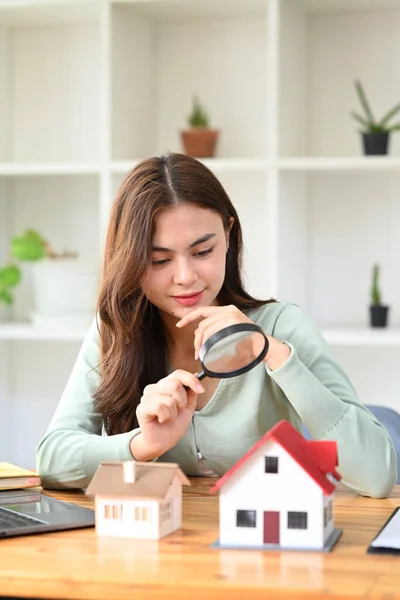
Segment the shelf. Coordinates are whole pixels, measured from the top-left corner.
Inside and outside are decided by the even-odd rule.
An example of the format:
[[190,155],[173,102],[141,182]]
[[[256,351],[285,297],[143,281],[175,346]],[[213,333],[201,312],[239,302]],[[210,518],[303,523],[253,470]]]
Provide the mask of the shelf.
[[361,171],[365,172],[372,171],[400,171],[400,157],[380,156],[363,156],[359,157],[292,157],[279,159],[277,162],[278,169],[285,171],[314,172],[315,171],[348,171],[352,172]]
[[81,328],[59,329],[43,328],[32,325],[28,323],[0,323],[0,340],[20,340],[24,341],[28,340],[37,341],[83,341],[83,340],[88,328],[83,329]]
[[341,346],[400,346],[400,328],[374,329],[358,326],[360,327],[346,328],[322,327],[321,330],[326,340],[330,345]]
[[[400,171],[400,157],[297,157],[279,159],[276,164],[278,169],[282,171],[315,172],[332,171]],[[101,170],[100,164],[94,163],[40,163],[30,162],[24,163],[0,162],[0,176],[60,175],[82,175],[99,174]],[[273,164],[265,158],[224,158],[197,159],[211,169],[220,172],[260,172],[268,170]],[[116,161],[111,163],[111,173],[116,174],[125,174],[139,163],[141,159],[134,159],[130,160]]]
[[[379,329],[375,330],[361,327],[348,328],[322,327],[321,330],[327,342],[333,346],[400,346],[400,328]],[[53,329],[37,327],[27,323],[0,323],[0,340],[47,341],[83,341],[88,328]]]
[[[253,172],[257,171],[261,172],[267,170],[269,166],[269,162],[265,159],[259,158],[211,158],[207,159],[198,159],[212,171],[225,172]],[[113,161],[111,168],[111,172],[114,174],[126,174],[140,162],[140,159],[132,159],[134,160],[118,161]]]
[[66,23],[88,21],[92,21],[97,17],[99,4],[97,0],[2,0],[0,4],[0,24],[15,25],[19,26],[24,25],[54,23]]
[[0,162],[0,176],[26,176],[39,175],[43,176],[60,175],[85,175],[100,174],[100,166],[95,163],[50,163],[52,162],[43,163],[25,162],[27,163],[17,162]]
[[224,0],[203,0],[199,1],[189,0],[112,0],[112,5],[130,5],[137,12],[148,17],[159,19],[178,18],[208,17],[235,16],[265,13],[267,4],[266,0]]
[[340,12],[362,10],[383,10],[398,9],[400,6],[400,0],[316,0],[291,0],[298,5],[311,12],[324,12],[331,11]]

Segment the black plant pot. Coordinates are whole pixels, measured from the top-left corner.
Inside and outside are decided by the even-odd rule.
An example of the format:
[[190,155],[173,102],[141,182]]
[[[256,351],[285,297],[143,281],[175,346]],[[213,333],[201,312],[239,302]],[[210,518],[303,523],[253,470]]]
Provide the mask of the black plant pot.
[[389,137],[389,132],[384,133],[362,133],[364,155],[385,155],[388,153]]
[[383,305],[372,305],[369,307],[370,311],[370,323],[371,327],[387,327],[387,321],[389,309],[389,306]]

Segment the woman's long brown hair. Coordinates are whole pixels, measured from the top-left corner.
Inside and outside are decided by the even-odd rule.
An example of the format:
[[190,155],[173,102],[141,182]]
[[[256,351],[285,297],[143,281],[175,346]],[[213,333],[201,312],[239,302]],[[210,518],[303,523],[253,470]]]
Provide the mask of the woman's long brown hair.
[[195,159],[183,154],[168,154],[143,160],[127,175],[116,196],[111,213],[106,242],[102,283],[98,301],[98,307],[101,355],[100,374],[100,384],[94,396],[96,408],[103,416],[108,435],[122,433],[137,427],[136,410],[145,386],[166,376],[167,355],[164,332],[158,309],[147,300],[140,286],[151,263],[152,245],[156,215],[162,210],[174,208],[183,203],[189,203],[215,211],[221,216],[226,231],[230,217],[234,218],[227,255],[225,280],[217,299],[221,305],[234,304],[241,310],[259,307],[267,302],[251,297],[244,289],[241,274],[243,244],[241,228],[237,213],[222,185],[209,169]]

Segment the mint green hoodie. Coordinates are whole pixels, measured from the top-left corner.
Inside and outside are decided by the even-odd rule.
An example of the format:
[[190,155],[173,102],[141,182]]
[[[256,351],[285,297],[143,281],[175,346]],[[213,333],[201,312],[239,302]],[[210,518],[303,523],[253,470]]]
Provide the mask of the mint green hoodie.
[[[206,468],[221,476],[279,420],[286,419],[301,431],[303,421],[314,440],[337,440],[339,463],[338,470],[347,486],[360,494],[384,498],[391,490],[397,478],[396,454],[388,432],[361,403],[346,375],[333,359],[328,346],[319,330],[309,317],[294,304],[272,303],[247,312],[248,316],[266,332],[290,346],[291,354],[281,367],[271,372],[264,362],[245,375],[234,378],[221,380],[213,396],[202,410],[195,412],[190,426],[182,439],[158,460],[178,462],[185,474],[194,476],[203,474]],[[95,410],[93,398],[99,379],[97,368],[100,360],[98,329],[94,321],[85,339],[64,392],[47,431],[37,447],[37,470],[41,474],[44,488],[79,488],[87,486],[102,460],[132,460],[129,445],[133,436],[139,433],[139,429],[109,437],[102,434],[102,416]]]

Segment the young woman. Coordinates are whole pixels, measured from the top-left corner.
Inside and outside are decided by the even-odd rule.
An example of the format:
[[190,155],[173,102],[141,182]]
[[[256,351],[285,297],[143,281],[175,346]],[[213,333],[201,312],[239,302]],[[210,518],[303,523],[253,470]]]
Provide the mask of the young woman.
[[[362,494],[379,497],[387,495],[396,481],[397,466],[395,451],[388,433],[360,402],[350,382],[332,358],[323,337],[312,321],[295,305],[254,299],[244,289],[241,278],[242,234],[237,213],[219,181],[202,163],[185,155],[173,154],[144,160],[127,175],[115,199],[109,225],[97,320],[89,331],[56,412],[38,448],[37,466],[45,487],[86,487],[102,460],[176,461],[188,475],[223,474],[278,421],[285,418],[300,430],[303,422],[315,440],[337,440],[340,472],[346,485]],[[200,370],[198,355],[201,345],[214,333],[231,324],[250,322],[260,325],[269,339],[269,350],[263,362],[244,375],[229,379],[197,379],[194,374]]]

